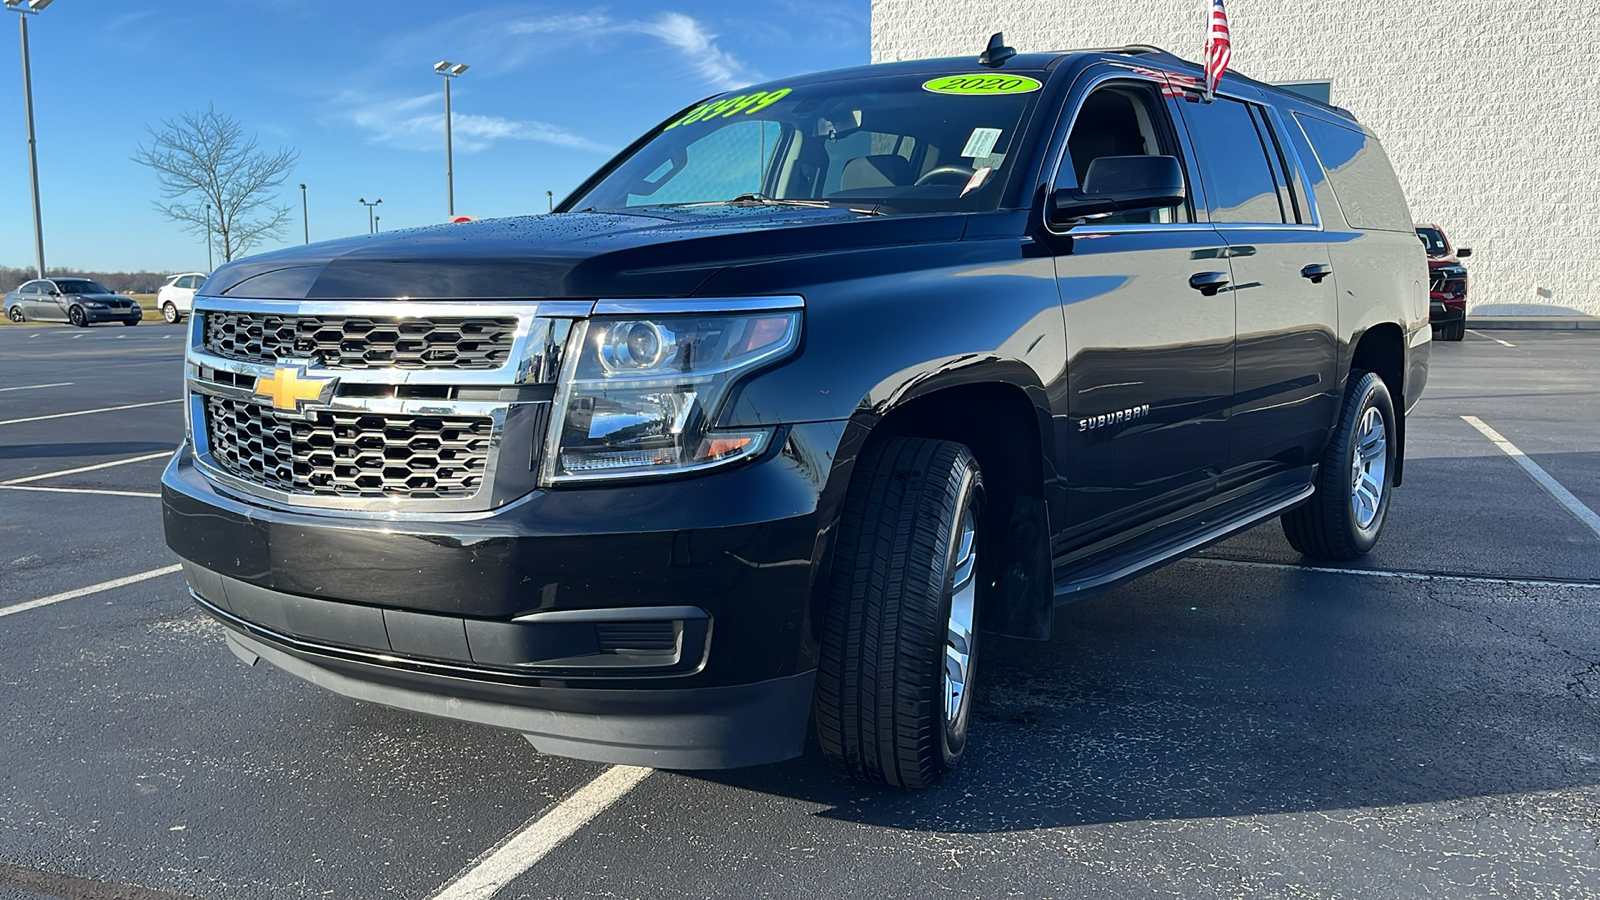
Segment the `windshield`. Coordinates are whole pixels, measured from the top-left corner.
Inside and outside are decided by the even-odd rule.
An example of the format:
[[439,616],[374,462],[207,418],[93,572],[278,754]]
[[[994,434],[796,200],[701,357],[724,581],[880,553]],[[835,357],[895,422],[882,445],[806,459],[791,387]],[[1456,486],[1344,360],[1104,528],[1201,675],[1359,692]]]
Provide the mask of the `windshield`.
[[571,200],[568,209],[603,209],[742,201],[876,209],[883,212],[975,211],[998,208],[1006,180],[1017,165],[1020,132],[1025,126],[1041,85],[1041,79],[1009,73],[937,77],[891,76],[788,86],[722,95],[661,126],[648,142],[617,164],[592,188]]
[[1431,256],[1448,255],[1451,251],[1442,232],[1434,228],[1417,228],[1416,231],[1426,248],[1426,252]]
[[95,282],[84,279],[59,279],[54,282],[58,289],[65,294],[71,294],[114,293],[107,288]]

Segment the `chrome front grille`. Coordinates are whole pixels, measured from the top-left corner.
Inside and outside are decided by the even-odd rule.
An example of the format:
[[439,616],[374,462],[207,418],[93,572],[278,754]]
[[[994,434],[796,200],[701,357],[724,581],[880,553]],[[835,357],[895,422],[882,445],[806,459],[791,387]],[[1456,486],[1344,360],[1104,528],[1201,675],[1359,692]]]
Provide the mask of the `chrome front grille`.
[[265,314],[228,310],[203,313],[203,348],[227,359],[269,363],[284,359],[308,359],[328,368],[373,368],[482,370],[502,367],[508,361],[517,331],[516,317],[464,316],[437,316],[417,317]]
[[196,297],[186,361],[187,415],[196,463],[219,488],[258,502],[348,516],[468,513],[497,508],[535,490],[562,353],[574,321],[591,314],[593,301],[291,301]]
[[437,499],[470,497],[480,489],[486,472],[492,435],[492,419],[485,417],[443,416],[400,416],[338,411],[317,411],[308,416],[280,412],[265,404],[210,395],[205,398],[205,421],[212,459],[223,469],[246,482],[297,495],[391,499]]

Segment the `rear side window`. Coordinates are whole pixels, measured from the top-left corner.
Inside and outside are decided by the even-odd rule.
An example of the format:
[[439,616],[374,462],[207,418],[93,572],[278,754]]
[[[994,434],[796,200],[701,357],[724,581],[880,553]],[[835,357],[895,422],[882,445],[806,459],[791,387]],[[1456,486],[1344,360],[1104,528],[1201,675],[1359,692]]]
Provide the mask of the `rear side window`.
[[1268,131],[1261,111],[1245,103],[1219,98],[1207,104],[1185,104],[1184,115],[1192,137],[1206,159],[1205,177],[1212,221],[1218,223],[1282,224],[1297,221],[1292,205],[1286,207],[1285,200],[1289,194],[1275,144]]
[[1411,232],[1413,228],[1412,219],[1400,185],[1386,154],[1378,141],[1355,129],[1296,114],[1295,118],[1301,125],[1330,181],[1348,224],[1358,229]]

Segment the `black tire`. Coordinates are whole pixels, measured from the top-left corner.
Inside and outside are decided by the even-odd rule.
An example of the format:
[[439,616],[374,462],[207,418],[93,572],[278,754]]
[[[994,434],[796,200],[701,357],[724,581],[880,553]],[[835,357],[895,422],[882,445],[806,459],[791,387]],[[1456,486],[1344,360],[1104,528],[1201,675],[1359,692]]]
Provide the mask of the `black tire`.
[[26,321],[24,313],[19,306],[13,306],[7,310],[7,314],[10,320],[15,323],[22,323]]
[[[982,514],[982,477],[972,453],[960,443],[895,437],[867,450],[858,460],[841,516],[823,625],[815,699],[817,731],[823,754],[843,773],[857,779],[912,788],[928,787],[957,763],[967,744],[983,587],[991,580],[977,566],[989,564]],[[972,612],[965,642],[968,662],[960,678],[946,679],[948,632],[954,595]],[[957,545],[969,534],[972,555],[964,555]],[[946,712],[948,696],[956,696],[954,716]],[[963,685],[960,693],[947,693],[956,681]]]
[[[1294,549],[1305,556],[1327,560],[1346,561],[1360,557],[1374,548],[1382,529],[1393,492],[1392,484],[1398,433],[1393,403],[1386,384],[1375,374],[1352,370],[1338,422],[1326,447],[1316,480],[1316,490],[1310,500],[1280,517],[1285,536]],[[1358,501],[1355,489],[1357,483],[1356,454],[1365,434],[1363,424],[1368,418],[1368,410],[1375,410],[1383,425],[1383,447],[1378,455],[1362,464],[1363,484],[1380,486],[1369,521],[1363,523],[1365,505]],[[1373,471],[1381,456],[1382,470],[1375,478]]]
[[124,326],[135,326],[140,323],[141,319],[128,319],[123,321]]
[[1466,332],[1466,321],[1463,319],[1445,326],[1443,340],[1459,342],[1463,340]]
[[69,307],[68,314],[69,323],[76,327],[87,327],[88,323],[86,314],[82,307],[76,305]]
[[161,310],[165,321],[169,324],[176,324],[181,321],[181,317],[174,304],[168,302],[163,304]]

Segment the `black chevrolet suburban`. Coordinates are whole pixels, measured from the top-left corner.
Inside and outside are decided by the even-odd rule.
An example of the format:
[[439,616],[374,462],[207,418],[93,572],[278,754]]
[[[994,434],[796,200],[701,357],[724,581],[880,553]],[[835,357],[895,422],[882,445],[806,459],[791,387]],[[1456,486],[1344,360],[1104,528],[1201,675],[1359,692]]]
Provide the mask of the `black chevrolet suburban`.
[[166,541],[183,561],[193,599],[224,626],[231,649],[353,698],[520,731],[541,751],[600,761],[685,769],[761,764],[801,754],[812,721],[823,753],[848,776],[912,787],[931,784],[963,755],[985,634],[1047,640],[1056,605],[1098,592],[1274,516],[1305,556],[1349,560],[1374,546],[1403,471],[1406,415],[1424,389],[1430,345],[1427,264],[1382,145],[1350,113],[1231,74],[1206,96],[1198,67],[1151,47],[1019,55],[995,42],[981,57],[897,63],[796,77],[711,98],[665,120],[585,181],[554,213],[344,239],[235,261],[212,274],[194,304],[186,362],[187,439],[162,476]]

